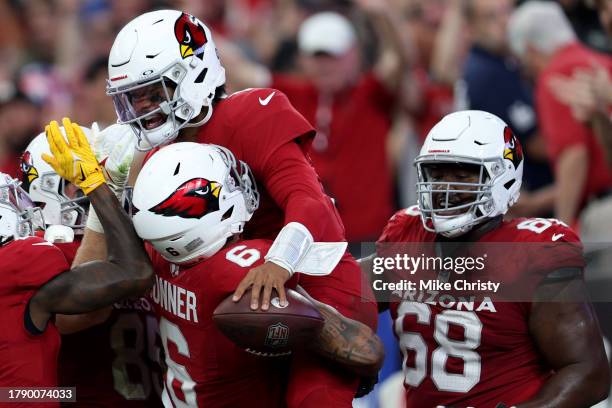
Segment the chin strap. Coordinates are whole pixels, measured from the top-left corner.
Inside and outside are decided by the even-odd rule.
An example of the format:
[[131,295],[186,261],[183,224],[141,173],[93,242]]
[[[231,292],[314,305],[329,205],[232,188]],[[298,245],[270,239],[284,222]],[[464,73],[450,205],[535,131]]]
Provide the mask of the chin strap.
[[207,112],[203,119],[199,121],[195,122],[188,122],[183,126],[186,127],[198,127],[206,123],[211,118],[213,111],[212,101],[210,101],[209,105],[205,107],[207,107]]
[[265,256],[265,260],[276,264],[289,271],[291,277],[294,272],[298,272],[314,276],[322,276],[330,274],[336,266],[344,254],[348,244],[345,242],[314,242],[312,235],[306,227],[300,223],[296,222],[290,222],[282,228],[269,251]]

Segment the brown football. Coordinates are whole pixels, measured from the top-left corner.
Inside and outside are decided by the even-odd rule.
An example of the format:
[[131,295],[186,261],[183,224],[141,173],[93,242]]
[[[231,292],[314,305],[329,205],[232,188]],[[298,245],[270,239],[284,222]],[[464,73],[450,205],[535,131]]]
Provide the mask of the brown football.
[[287,355],[293,350],[313,340],[323,326],[323,318],[313,304],[302,295],[291,289],[286,289],[288,305],[280,308],[280,301],[274,292],[271,303],[267,312],[260,309],[254,311],[250,309],[250,292],[245,293],[239,302],[233,302],[231,294],[218,305],[213,314],[213,320],[222,333],[235,343],[250,353],[264,357],[271,357]]

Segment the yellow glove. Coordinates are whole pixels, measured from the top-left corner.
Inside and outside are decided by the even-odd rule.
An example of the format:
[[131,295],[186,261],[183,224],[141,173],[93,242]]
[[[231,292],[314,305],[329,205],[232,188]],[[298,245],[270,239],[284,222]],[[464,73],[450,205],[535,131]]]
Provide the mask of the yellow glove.
[[77,123],[72,123],[67,117],[62,120],[68,143],[62,133],[57,122],[53,121],[45,127],[45,131],[52,156],[45,154],[42,155],[42,159],[48,163],[61,177],[81,188],[86,195],[101,185],[105,183],[104,175],[100,166],[97,161],[85,135],[80,127]]

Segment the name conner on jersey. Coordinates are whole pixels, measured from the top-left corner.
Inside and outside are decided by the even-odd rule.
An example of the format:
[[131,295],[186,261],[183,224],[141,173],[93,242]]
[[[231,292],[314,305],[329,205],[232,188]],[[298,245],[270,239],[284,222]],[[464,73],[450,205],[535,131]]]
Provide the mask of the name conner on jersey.
[[180,318],[191,322],[198,323],[197,308],[197,299],[194,293],[179,286],[173,284],[158,276],[155,276],[155,283],[151,291],[151,298],[164,310]]

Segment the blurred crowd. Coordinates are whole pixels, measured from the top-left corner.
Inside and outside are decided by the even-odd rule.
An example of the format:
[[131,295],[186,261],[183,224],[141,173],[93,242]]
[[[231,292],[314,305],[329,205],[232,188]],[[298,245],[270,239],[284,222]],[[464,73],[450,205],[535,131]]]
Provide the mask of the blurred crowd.
[[394,209],[413,204],[415,173],[411,163],[429,129],[444,115],[456,109],[479,109],[493,112],[509,123],[522,142],[526,154],[525,191],[512,216],[555,216],[577,227],[581,213],[593,199],[607,196],[612,185],[609,169],[612,158],[609,129],[612,88],[610,77],[612,9],[610,0],[561,0],[555,2],[495,0],[116,0],[4,0],[0,8],[0,169],[15,175],[19,153],[49,120],[67,116],[87,126],[96,121],[102,127],[117,121],[111,99],[105,95],[107,56],[115,35],[126,22],[145,11],[162,8],[182,9],[198,17],[211,27],[226,71],[230,93],[249,87],[271,87],[287,93],[292,103],[319,130],[310,155],[327,191],[336,201],[350,242],[373,241]]
[[163,8],[180,9],[197,16],[211,28],[228,77],[227,90],[232,93],[248,87],[270,87],[284,92],[300,113],[318,129],[310,157],[328,193],[336,202],[354,252],[359,253],[359,242],[375,240],[394,210],[414,204],[416,175],[412,162],[430,128],[446,114],[459,109],[477,109],[492,112],[507,122],[520,139],[526,158],[523,194],[510,216],[555,216],[579,230],[585,242],[611,242],[612,233],[612,0],[295,0],[5,0],[0,3],[0,171],[17,175],[19,154],[50,120],[67,116],[86,127],[95,121],[103,128],[117,121],[111,98],[105,95],[107,57],[115,36],[124,24],[145,11]]

